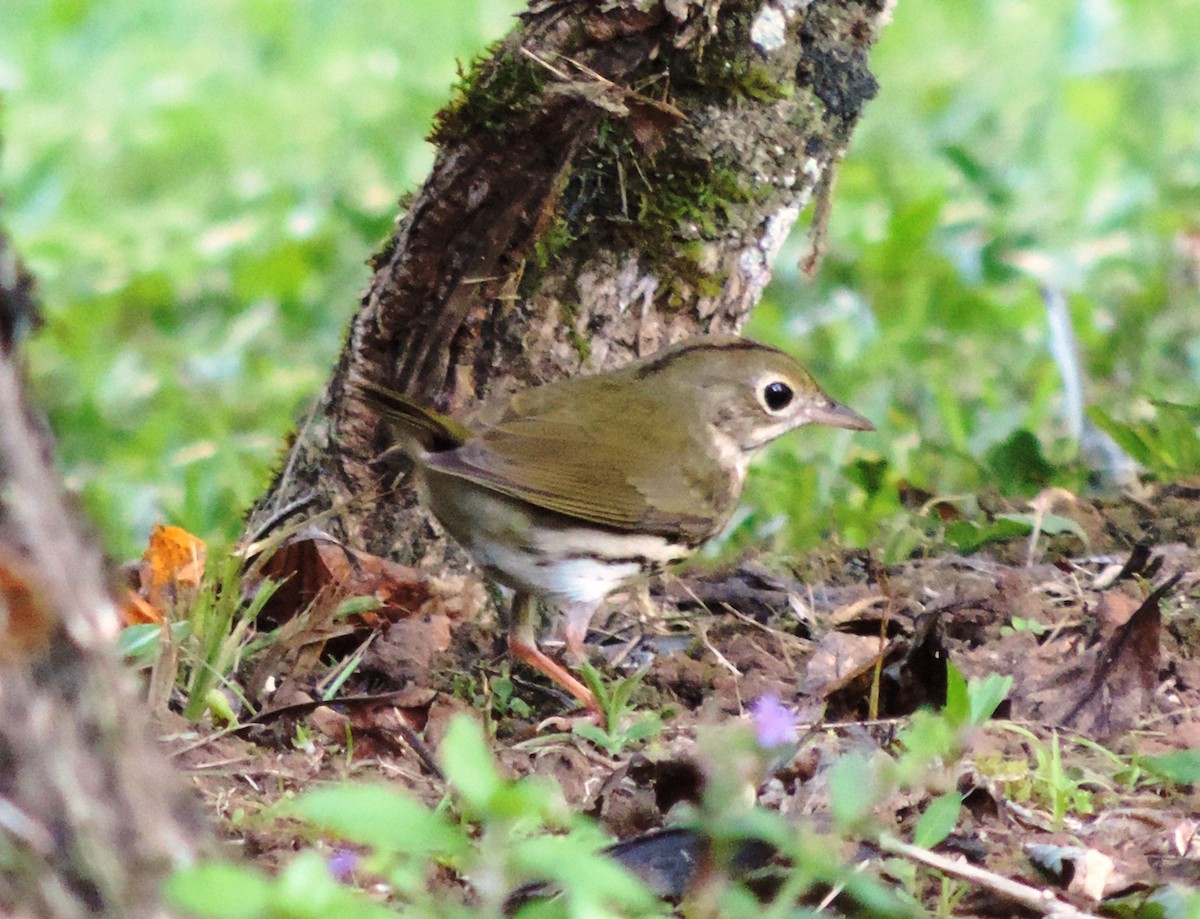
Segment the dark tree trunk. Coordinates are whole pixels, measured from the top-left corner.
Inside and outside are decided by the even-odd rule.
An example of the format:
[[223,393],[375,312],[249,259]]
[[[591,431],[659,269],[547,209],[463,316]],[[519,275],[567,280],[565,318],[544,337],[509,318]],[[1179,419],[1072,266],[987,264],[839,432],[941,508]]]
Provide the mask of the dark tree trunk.
[[119,626],[117,611],[106,589],[100,554],[82,539],[49,460],[48,440],[25,407],[12,349],[21,332],[34,321],[30,284],[0,234],[0,904],[0,914],[51,918],[161,916],[160,885],[170,867],[189,857],[202,832],[183,787],[155,745],[131,678],[116,655],[114,643]]
[[445,410],[460,411],[488,395],[567,375],[616,366],[697,331],[736,330],[760,296],[780,247],[803,207],[827,186],[865,103],[877,88],[865,60],[888,11],[884,0],[677,0],[612,2],[535,0],[517,28],[464,78],[454,101],[440,114],[432,136],[440,149],[433,171],[373,264],[375,272],[330,383],[298,435],[277,481],[251,514],[250,533],[326,511],[321,528],[352,543],[410,560],[437,552],[440,544],[413,510],[411,494],[372,500],[380,487],[376,422],[348,393],[346,378],[355,374],[414,394]]

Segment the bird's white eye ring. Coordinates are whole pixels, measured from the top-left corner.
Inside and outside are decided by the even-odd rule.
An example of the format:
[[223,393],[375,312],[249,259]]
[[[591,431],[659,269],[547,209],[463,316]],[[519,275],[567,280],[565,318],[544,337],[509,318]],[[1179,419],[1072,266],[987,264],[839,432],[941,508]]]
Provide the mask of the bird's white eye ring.
[[791,386],[780,380],[773,380],[764,386],[761,394],[763,403],[770,412],[777,413],[785,409],[792,403],[795,393]]

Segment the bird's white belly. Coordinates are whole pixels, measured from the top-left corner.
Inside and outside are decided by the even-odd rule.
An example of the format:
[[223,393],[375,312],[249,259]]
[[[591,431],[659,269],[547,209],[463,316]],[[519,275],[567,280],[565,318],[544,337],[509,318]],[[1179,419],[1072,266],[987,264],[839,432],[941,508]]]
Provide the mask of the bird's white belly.
[[565,525],[557,514],[535,526],[531,516],[539,512],[499,494],[482,489],[460,490],[452,497],[453,506],[448,506],[448,494],[435,489],[423,489],[425,500],[450,533],[484,569],[503,584],[549,598],[595,605],[610,593],[647,572],[687,557],[689,550],[657,535],[621,533],[591,527]]
[[639,565],[633,562],[612,563],[589,557],[559,558],[513,550],[497,543],[483,543],[476,546],[477,560],[496,575],[497,579],[546,597],[588,604],[597,604],[612,591],[636,578],[642,573]]

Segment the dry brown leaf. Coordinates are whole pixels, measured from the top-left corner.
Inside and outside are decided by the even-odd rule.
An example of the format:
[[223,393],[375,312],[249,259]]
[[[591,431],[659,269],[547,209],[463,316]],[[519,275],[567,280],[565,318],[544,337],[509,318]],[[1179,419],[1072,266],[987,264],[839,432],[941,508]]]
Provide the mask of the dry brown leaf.
[[284,623],[316,602],[336,605],[346,598],[359,596],[374,597],[381,604],[379,609],[357,615],[358,621],[369,628],[417,615],[432,595],[430,578],[423,572],[362,551],[351,549],[324,535],[306,534],[293,539],[278,550],[262,564],[261,575],[280,584],[260,614],[265,621],[276,624]]
[[1186,857],[1195,857],[1200,858],[1200,821],[1193,819],[1184,819],[1177,824],[1172,833],[1172,843],[1177,854]]
[[1062,725],[1076,727],[1093,737],[1102,737],[1131,728],[1147,709],[1157,684],[1160,658],[1161,600],[1179,579],[1177,575],[1155,589],[1101,647],[1083,695],[1067,690],[1065,697],[1078,699],[1061,720]]
[[1106,638],[1110,637],[1118,628],[1126,623],[1141,604],[1140,600],[1120,591],[1112,591],[1100,595],[1095,608],[1095,618],[1099,627],[1100,635]]
[[862,636],[830,631],[821,641],[811,655],[800,690],[806,695],[818,698],[822,698],[841,688],[872,667],[881,655],[881,644],[878,636]]
[[436,655],[449,647],[451,638],[451,623],[448,617],[434,613],[393,622],[367,650],[363,663],[364,667],[388,680],[392,685],[403,685],[407,680],[420,679],[426,675]]
[[1075,871],[1068,886],[1068,891],[1086,896],[1095,902],[1099,902],[1104,898],[1106,889],[1115,872],[1115,863],[1111,857],[1095,849],[1088,849],[1075,862]]

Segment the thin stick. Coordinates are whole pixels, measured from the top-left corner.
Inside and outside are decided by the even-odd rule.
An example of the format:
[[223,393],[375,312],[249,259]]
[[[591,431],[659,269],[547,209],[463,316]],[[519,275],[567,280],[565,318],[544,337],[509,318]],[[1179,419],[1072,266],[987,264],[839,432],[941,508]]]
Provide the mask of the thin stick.
[[1070,904],[1058,898],[1049,890],[1021,883],[962,861],[958,861],[885,835],[877,841],[881,849],[936,869],[946,874],[969,881],[1041,914],[1059,919],[1101,919],[1097,915],[1080,911]]

